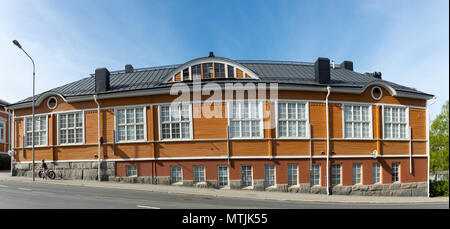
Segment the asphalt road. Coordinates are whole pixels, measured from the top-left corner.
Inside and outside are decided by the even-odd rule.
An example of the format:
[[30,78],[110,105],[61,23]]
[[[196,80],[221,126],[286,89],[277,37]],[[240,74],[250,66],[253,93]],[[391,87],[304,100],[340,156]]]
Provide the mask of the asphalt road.
[[236,198],[228,198],[192,195],[186,195],[155,192],[100,188],[47,184],[7,181],[0,181],[0,209],[449,209],[448,203],[426,203],[404,204],[357,204],[313,202],[263,200]]

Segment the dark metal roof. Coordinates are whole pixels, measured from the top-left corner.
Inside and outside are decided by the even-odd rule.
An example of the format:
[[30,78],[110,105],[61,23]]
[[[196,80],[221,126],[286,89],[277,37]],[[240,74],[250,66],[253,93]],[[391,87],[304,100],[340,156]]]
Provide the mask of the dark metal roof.
[[0,105],[7,106],[11,104],[1,99],[0,100]]
[[[260,79],[258,82],[272,83],[324,86],[315,81],[314,68],[314,63],[310,63],[289,61],[269,61],[247,60],[238,60],[237,63],[241,64],[256,73]],[[110,79],[110,89],[106,93],[120,92],[165,87],[169,85],[162,80],[175,69],[182,65],[169,65],[165,66],[136,69],[131,73],[125,73],[124,70],[111,72]],[[330,86],[339,87],[357,87],[362,88],[375,81],[380,81],[388,84],[397,90],[425,95],[429,95],[413,88],[404,86],[380,79],[368,74],[364,74],[344,69],[337,65],[334,69],[330,68],[331,79]],[[83,79],[46,91],[58,93],[65,97],[88,95],[95,95],[95,85],[94,74]],[[29,97],[14,104],[26,103],[31,101],[31,97]],[[40,96],[36,94],[36,99]]]

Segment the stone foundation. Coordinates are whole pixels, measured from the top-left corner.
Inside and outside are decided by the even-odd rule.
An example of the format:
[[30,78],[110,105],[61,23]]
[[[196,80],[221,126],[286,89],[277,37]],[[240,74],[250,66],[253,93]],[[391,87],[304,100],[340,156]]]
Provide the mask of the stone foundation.
[[[427,196],[427,182],[418,182],[416,183],[403,183],[385,184],[365,185],[341,186],[341,185],[330,187],[330,194],[335,195],[352,195],[375,196]],[[48,166],[56,173],[57,179],[97,180],[98,176],[98,162],[48,162]],[[254,180],[252,187],[241,187],[241,180],[229,180],[229,189],[245,189],[257,191],[264,191],[287,192],[300,193],[327,194],[326,187],[320,186],[312,186],[308,183],[304,183],[293,186],[289,186],[286,184],[280,184],[270,187],[265,187],[264,180]],[[146,177],[142,176],[136,177],[115,177],[115,162],[102,162],[101,167],[102,181],[107,181],[129,183],[154,184],[171,185],[169,176]],[[21,163],[19,164],[13,164],[12,176],[32,176],[32,163]],[[219,188],[216,180],[210,180],[200,183],[195,183],[191,180],[184,180],[182,186],[192,186],[198,188]],[[40,162],[35,164],[35,170],[37,175],[40,169]]]

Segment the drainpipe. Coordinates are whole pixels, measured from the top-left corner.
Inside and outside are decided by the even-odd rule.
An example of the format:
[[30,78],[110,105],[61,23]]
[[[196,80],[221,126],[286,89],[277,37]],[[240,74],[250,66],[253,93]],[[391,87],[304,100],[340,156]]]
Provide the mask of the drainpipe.
[[329,86],[327,86],[326,107],[326,125],[327,143],[327,155],[326,170],[327,168],[326,176],[327,194],[328,195],[330,195],[329,190],[329,153],[329,121],[328,102],[328,98],[331,92],[331,87]]
[[430,121],[429,114],[429,107],[435,103],[436,102],[436,98],[434,95],[430,104],[427,104],[426,113],[426,132],[427,140],[426,144],[427,156],[427,164],[428,162],[427,169],[427,196],[430,197],[430,155],[429,136],[430,127],[429,122]]
[[101,179],[101,154],[101,150],[100,133],[100,105],[97,100],[97,95],[94,95],[94,100],[97,105],[98,121],[98,131],[97,129],[98,135],[98,169],[98,180],[100,183]]

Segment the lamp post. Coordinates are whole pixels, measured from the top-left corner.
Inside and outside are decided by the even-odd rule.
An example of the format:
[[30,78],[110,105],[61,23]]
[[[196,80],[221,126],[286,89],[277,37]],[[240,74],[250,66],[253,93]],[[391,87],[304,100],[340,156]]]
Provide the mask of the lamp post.
[[32,107],[32,161],[33,159],[32,165],[33,181],[35,181],[35,152],[34,145],[35,145],[34,141],[35,119],[34,115],[35,103],[35,65],[34,61],[22,47],[18,41],[14,39],[13,44],[15,45],[20,49],[29,57],[32,62],[33,66],[33,88]]

